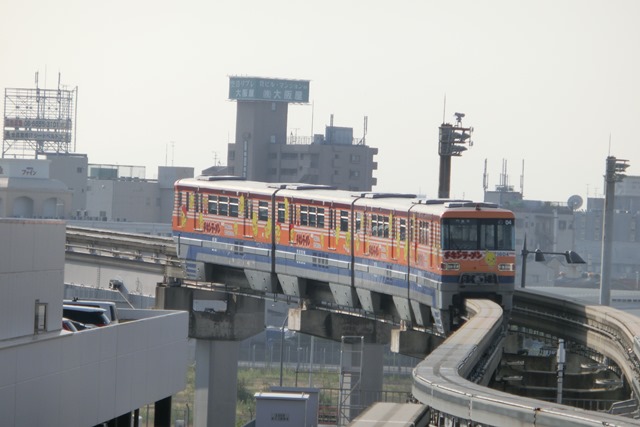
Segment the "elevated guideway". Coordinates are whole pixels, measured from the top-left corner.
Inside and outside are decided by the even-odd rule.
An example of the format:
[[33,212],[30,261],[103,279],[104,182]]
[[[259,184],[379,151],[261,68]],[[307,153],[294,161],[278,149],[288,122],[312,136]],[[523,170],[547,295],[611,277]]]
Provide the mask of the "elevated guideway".
[[[516,291],[513,311],[507,320],[495,304],[478,300],[466,302],[470,320],[426,358],[414,372],[414,396],[428,408],[432,421],[445,420],[463,420],[492,425],[603,425],[603,421],[616,425],[640,425],[636,420],[595,412],[583,411],[570,407],[517,396],[484,387],[499,363],[505,335],[508,328],[523,328],[540,331],[558,338],[580,343],[598,353],[611,362],[611,369],[618,369],[636,396],[639,392],[640,365],[636,351],[635,336],[640,336],[640,325],[637,318],[607,307],[589,306],[534,292]],[[167,285],[180,285],[181,263],[177,258],[173,239],[74,228],[70,227],[67,234],[67,259],[82,259],[97,263],[112,263],[129,268],[153,269],[167,279]],[[412,330],[409,324],[400,329],[388,322],[394,313],[390,312],[388,318],[368,319],[375,323],[363,323],[358,333],[368,329],[376,337],[389,337],[401,351],[411,347],[413,355],[429,353],[441,340],[433,340],[434,336],[426,331]],[[345,318],[352,315],[364,320],[362,313],[326,306],[321,307],[323,315],[311,315],[313,306],[301,307],[291,318],[296,319],[312,319],[314,324],[333,325],[329,328],[334,334],[351,323]],[[227,298],[225,293],[231,291],[248,298],[283,298],[273,293],[260,293],[250,287],[242,288],[199,284],[197,297],[221,301],[239,301],[239,297]],[[220,324],[215,319],[227,314],[219,312],[213,316],[200,313],[212,325]],[[231,312],[239,307],[224,303],[216,306]],[[250,318],[255,320],[260,308],[259,304],[252,306]],[[319,333],[313,328],[306,329],[301,321],[300,329],[310,333]],[[165,290],[187,288],[180,286],[168,286]],[[377,320],[383,320],[381,329],[376,330]],[[208,292],[215,297],[202,296]],[[233,323],[225,323],[233,328]]]

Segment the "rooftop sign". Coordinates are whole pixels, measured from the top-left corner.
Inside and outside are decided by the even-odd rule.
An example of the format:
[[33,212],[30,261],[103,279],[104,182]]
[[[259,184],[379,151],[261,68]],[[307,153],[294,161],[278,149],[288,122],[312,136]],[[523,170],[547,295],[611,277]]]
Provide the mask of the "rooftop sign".
[[310,82],[307,80],[293,80],[271,79],[256,77],[230,77],[229,92],[229,99],[238,100],[264,101],[298,103],[309,103],[309,88]]

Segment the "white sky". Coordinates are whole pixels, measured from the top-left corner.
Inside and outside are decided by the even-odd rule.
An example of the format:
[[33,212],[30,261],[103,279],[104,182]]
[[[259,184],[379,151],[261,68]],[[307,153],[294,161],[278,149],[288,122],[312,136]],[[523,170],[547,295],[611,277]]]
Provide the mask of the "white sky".
[[481,199],[484,159],[488,161],[489,189],[498,185],[503,159],[508,162],[509,183],[519,190],[522,161],[525,161],[524,195],[529,199],[564,201],[571,195],[592,196],[603,194],[603,176],[611,138],[611,155],[630,161],[629,174],[639,175],[640,155],[637,124],[640,117],[640,2],[636,0],[528,0],[480,1],[278,0],[180,1],[0,0],[0,88],[34,87],[34,72],[40,71],[40,87],[54,88],[60,71],[63,84],[78,88],[77,152],[89,154],[89,162],[147,166],[147,178],[155,178],[157,165],[193,166],[197,172],[213,164],[215,155],[225,163],[228,143],[235,137],[235,103],[227,100],[229,74],[311,80],[310,96],[315,106],[290,105],[289,132],[310,136],[313,116],[313,133],[323,133],[333,112],[335,125],[353,127],[355,136],[362,136],[363,116],[368,116],[367,144],[379,148],[376,190],[414,192],[437,196],[438,172],[437,138],[446,93],[446,121],[453,122],[456,110],[467,114],[463,124],[475,127],[473,147],[452,162],[451,196]]

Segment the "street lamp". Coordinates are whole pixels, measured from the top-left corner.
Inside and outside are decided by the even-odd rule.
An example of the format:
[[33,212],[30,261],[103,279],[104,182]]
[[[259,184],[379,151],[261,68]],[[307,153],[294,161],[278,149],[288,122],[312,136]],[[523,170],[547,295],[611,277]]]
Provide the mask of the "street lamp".
[[535,254],[535,262],[541,262],[545,261],[544,255],[559,255],[564,256],[568,264],[583,264],[587,263],[574,251],[557,252],[548,252],[537,249],[535,251],[531,251],[527,250],[526,243],[526,236],[525,234],[523,248],[521,253],[522,255],[522,263],[521,284],[521,288],[525,288],[526,268],[527,256],[532,253]]
[[285,325],[287,324],[288,320],[288,313],[285,318],[281,327],[281,341],[280,346],[281,344],[280,355],[280,369],[279,382],[279,386],[282,387],[283,381],[283,364],[284,352],[285,330]]

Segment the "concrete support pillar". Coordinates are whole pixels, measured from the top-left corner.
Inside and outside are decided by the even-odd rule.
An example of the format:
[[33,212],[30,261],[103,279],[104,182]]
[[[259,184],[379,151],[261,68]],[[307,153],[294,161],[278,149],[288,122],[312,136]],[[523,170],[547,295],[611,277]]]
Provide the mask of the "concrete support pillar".
[[340,398],[342,413],[346,418],[341,421],[351,421],[375,402],[381,401],[381,392],[383,388],[383,370],[384,366],[383,359],[385,346],[381,344],[362,344],[357,340],[350,340],[342,344],[342,372]]
[[235,426],[237,392],[237,367],[239,352],[239,341],[220,341],[196,339],[195,396],[194,425],[205,427],[220,427]]
[[365,342],[364,347],[362,376],[362,388],[365,393],[363,393],[363,403],[366,408],[376,402],[381,400],[381,392],[383,388],[384,360],[384,352],[385,346],[377,343],[371,344]]
[[171,407],[172,397],[170,396],[155,402],[154,427],[171,427]]

